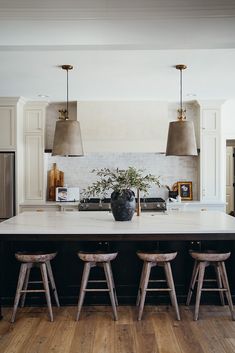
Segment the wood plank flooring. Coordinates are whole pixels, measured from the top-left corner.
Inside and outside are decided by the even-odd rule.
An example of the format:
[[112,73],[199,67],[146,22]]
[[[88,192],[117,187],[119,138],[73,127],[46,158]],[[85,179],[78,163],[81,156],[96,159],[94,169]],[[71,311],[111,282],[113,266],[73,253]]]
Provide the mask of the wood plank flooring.
[[79,323],[75,321],[76,307],[53,308],[55,320],[52,324],[48,320],[46,308],[27,308],[19,309],[15,324],[10,324],[11,309],[3,308],[4,318],[0,323],[0,353],[235,353],[235,322],[231,322],[231,317],[227,307],[200,305],[200,318],[198,322],[193,321],[193,307],[180,306],[182,321],[176,321],[173,308],[164,306],[146,306],[144,310],[143,319],[140,323],[136,320],[137,312],[135,307],[123,306],[118,307],[119,320],[115,323],[112,319],[111,307],[83,307]]

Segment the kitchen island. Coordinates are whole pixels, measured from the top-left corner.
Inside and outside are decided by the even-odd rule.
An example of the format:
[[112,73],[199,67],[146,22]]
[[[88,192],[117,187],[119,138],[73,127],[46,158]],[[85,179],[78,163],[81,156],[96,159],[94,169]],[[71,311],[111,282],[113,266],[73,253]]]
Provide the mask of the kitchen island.
[[8,220],[0,224],[0,240],[56,240],[66,240],[107,240],[111,241],[122,240],[210,240],[235,240],[235,218],[218,211],[173,212],[156,212],[142,213],[140,217],[134,216],[132,221],[122,222],[114,221],[111,212],[102,211],[84,212],[31,212],[23,213]]
[[[19,265],[14,258],[14,253],[19,250],[26,250],[30,249],[37,250],[52,248],[58,250],[58,255],[53,263],[58,290],[63,304],[76,304],[81,277],[82,265],[75,254],[78,249],[116,249],[119,253],[117,260],[112,264],[120,303],[127,304],[135,302],[137,289],[141,267],[141,263],[135,255],[137,249],[173,249],[178,251],[178,256],[172,265],[175,278],[177,294],[180,302],[184,302],[191,273],[192,261],[188,253],[189,249],[194,248],[198,249],[206,247],[231,250],[232,255],[228,263],[228,271],[233,295],[235,287],[231,282],[234,263],[235,218],[218,211],[151,213],[142,213],[140,217],[134,216],[131,222],[116,222],[110,212],[25,212],[0,224],[2,304],[7,305],[12,305],[17,278]],[[98,295],[87,299],[87,303],[103,303],[107,301],[104,297]],[[169,298],[162,293],[157,299],[161,303]],[[30,299],[30,305],[41,303],[40,298]],[[155,297],[149,295],[148,302],[156,302]]]

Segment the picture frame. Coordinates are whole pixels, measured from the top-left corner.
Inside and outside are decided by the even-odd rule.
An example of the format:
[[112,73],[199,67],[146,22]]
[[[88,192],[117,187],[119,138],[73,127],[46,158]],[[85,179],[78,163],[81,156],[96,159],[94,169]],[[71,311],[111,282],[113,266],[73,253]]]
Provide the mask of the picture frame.
[[66,187],[57,187],[56,190],[56,201],[64,202],[68,200],[68,188]]
[[179,181],[178,183],[177,181],[178,191],[178,195],[182,197],[180,198],[183,200],[191,200],[193,199],[192,186],[192,182],[190,181]]

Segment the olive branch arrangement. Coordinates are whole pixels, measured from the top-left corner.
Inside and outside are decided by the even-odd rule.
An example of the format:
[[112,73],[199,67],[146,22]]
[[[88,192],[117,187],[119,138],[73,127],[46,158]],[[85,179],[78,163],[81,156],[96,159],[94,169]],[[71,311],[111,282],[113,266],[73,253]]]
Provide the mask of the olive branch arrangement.
[[95,173],[100,179],[94,182],[83,191],[82,193],[85,198],[88,198],[96,196],[100,196],[105,197],[110,190],[117,192],[121,195],[127,190],[131,190],[133,188],[137,190],[137,192],[142,191],[146,193],[152,184],[154,184],[158,187],[162,186],[160,182],[159,178],[151,174],[144,174],[144,169],[139,169],[130,166],[126,170],[122,170],[118,168],[112,170],[108,168],[97,169],[93,169],[91,173]]

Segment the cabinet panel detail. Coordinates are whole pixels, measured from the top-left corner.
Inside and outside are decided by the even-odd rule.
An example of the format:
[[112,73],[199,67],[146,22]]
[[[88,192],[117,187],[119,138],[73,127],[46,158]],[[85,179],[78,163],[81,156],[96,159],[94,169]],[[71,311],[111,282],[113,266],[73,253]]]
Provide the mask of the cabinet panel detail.
[[202,199],[210,201],[217,200],[218,198],[218,177],[219,179],[218,170],[218,137],[214,134],[205,134],[202,139],[202,145],[204,152],[202,156],[201,155],[202,161]]
[[40,135],[26,135],[25,138],[25,200],[43,200],[43,184],[42,186],[43,180],[43,137]]
[[15,147],[15,119],[14,108],[12,107],[3,106],[1,107],[0,108],[0,124],[1,128],[0,135],[0,149],[14,149]]
[[41,132],[43,128],[43,118],[42,111],[40,110],[33,109],[31,110],[26,110],[25,115],[25,132],[33,132],[31,133]]
[[209,110],[205,110],[203,111],[202,120],[202,129],[208,131],[212,132],[216,132],[218,129],[218,110],[211,109]]
[[55,205],[53,206],[47,206],[43,205],[33,206],[26,205],[24,206],[20,206],[20,212],[45,212],[55,212],[60,211],[60,207]]

